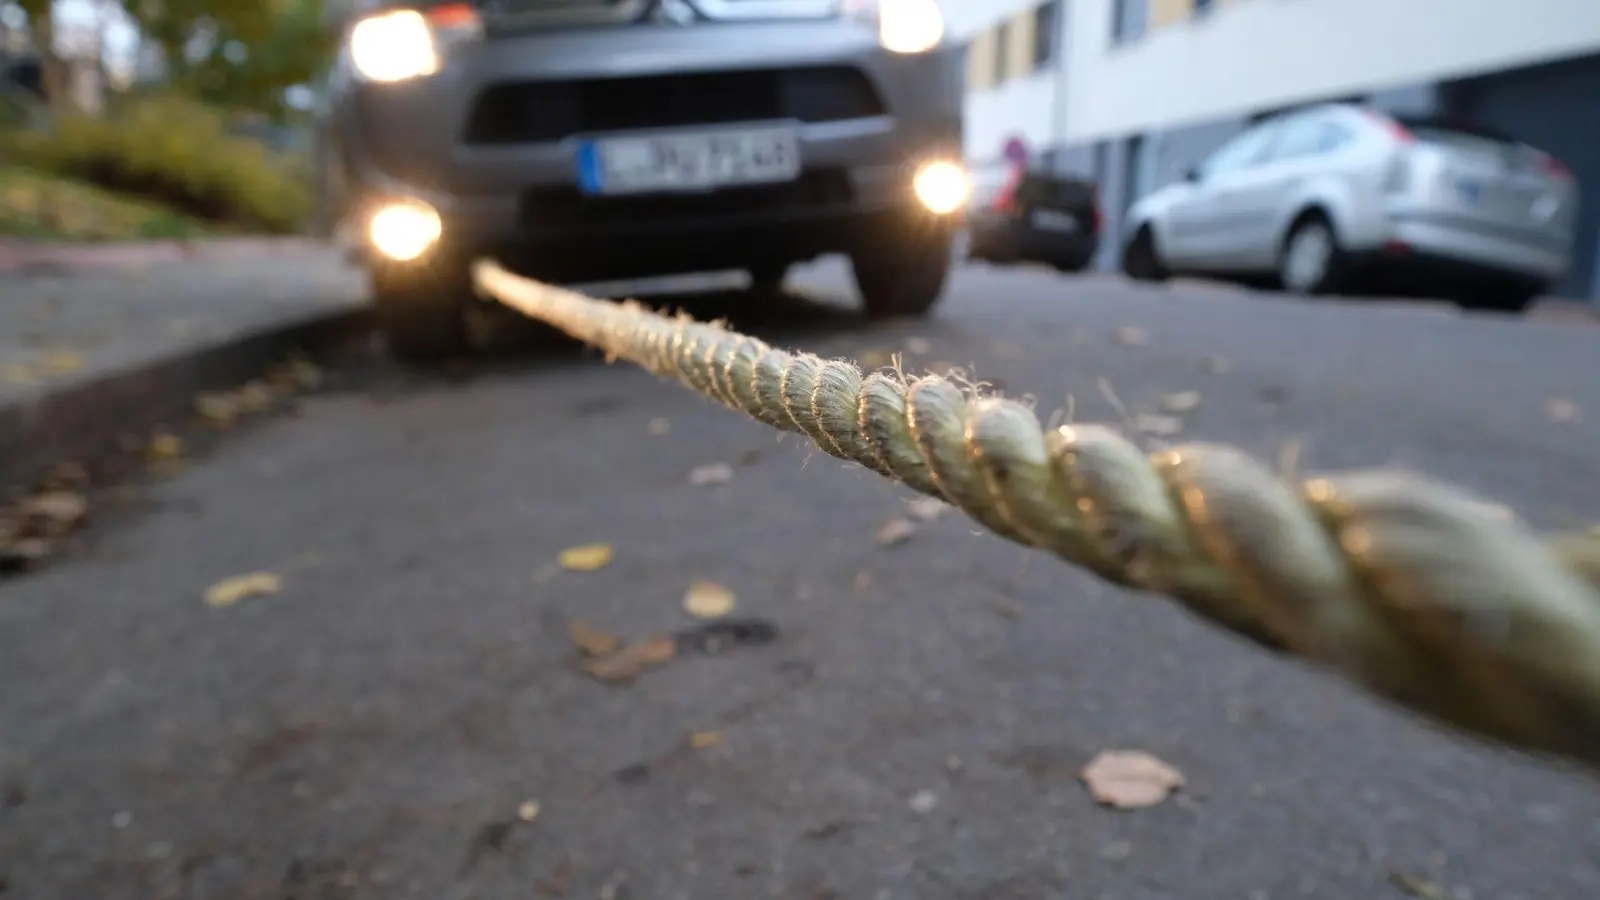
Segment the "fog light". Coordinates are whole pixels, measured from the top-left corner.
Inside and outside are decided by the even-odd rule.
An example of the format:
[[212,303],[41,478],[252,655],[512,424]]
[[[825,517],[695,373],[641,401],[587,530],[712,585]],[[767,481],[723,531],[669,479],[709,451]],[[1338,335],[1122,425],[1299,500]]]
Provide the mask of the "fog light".
[[971,193],[971,182],[968,174],[963,166],[949,161],[937,161],[924,164],[916,172],[913,181],[913,189],[919,201],[930,211],[939,215],[946,215],[958,211],[967,204]]
[[369,222],[368,236],[373,247],[393,261],[408,262],[421,258],[442,236],[442,223],[438,214],[432,207],[418,201],[404,201],[384,206],[375,212]]

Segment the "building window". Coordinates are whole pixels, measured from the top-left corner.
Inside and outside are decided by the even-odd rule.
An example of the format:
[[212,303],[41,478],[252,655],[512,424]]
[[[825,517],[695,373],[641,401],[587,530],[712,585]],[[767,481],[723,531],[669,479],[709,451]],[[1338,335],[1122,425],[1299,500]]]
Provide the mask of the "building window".
[[1034,28],[1033,68],[1037,71],[1047,68],[1056,62],[1062,25],[1061,16],[1062,0],[1049,0],[1033,10]]
[[1111,41],[1113,45],[1126,43],[1138,40],[1145,33],[1149,12],[1149,0],[1114,0],[1112,12],[1111,31]]
[[1193,0],[1193,14],[1198,16],[1207,12],[1213,8],[1214,4],[1213,0]]
[[1007,79],[1010,72],[1009,58],[1011,49],[1011,38],[1010,33],[1014,24],[1010,21],[1006,21],[999,26],[995,33],[995,44],[993,76],[992,84],[997,85],[1003,84]]

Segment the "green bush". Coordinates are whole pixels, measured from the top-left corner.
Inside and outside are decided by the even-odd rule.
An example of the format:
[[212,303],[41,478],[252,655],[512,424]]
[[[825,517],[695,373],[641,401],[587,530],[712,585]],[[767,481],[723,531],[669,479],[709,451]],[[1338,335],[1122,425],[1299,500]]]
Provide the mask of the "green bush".
[[303,229],[314,207],[307,162],[279,156],[258,141],[232,133],[228,118],[220,111],[170,96],[135,99],[104,116],[62,115],[44,129],[19,136],[11,149],[24,161],[40,169],[78,178],[113,191],[141,196],[167,205],[180,212],[233,228],[288,233]]

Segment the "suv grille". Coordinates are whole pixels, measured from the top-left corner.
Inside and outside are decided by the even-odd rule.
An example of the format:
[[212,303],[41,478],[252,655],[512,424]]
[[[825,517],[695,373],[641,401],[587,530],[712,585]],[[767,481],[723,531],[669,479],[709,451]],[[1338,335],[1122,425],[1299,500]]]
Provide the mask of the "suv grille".
[[886,111],[881,98],[863,73],[848,67],[728,71],[558,82],[507,83],[488,87],[478,98],[467,119],[464,138],[468,145],[553,142],[586,132],[723,124],[745,121],[791,119],[809,123],[856,119],[883,115]]
[[658,224],[664,221],[719,218],[756,212],[769,213],[803,212],[851,202],[854,193],[848,175],[843,169],[823,168],[804,171],[798,180],[784,184],[741,187],[706,193],[605,197],[589,197],[570,187],[533,189],[524,193],[520,218],[525,226],[601,227],[643,222]]

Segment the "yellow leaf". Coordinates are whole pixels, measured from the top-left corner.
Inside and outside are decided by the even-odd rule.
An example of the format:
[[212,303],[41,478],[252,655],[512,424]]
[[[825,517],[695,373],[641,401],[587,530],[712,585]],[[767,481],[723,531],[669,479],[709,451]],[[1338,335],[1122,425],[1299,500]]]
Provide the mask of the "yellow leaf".
[[532,822],[538,817],[541,810],[540,804],[536,801],[532,800],[528,800],[519,805],[518,812],[518,818],[524,822]]
[[237,407],[233,397],[225,394],[206,394],[196,399],[196,409],[199,415],[217,427],[227,427],[234,423],[238,414]]
[[1159,804],[1186,782],[1181,772],[1152,755],[1139,751],[1102,751],[1082,770],[1081,777],[1097,802],[1121,809],[1143,808]]
[[175,460],[182,456],[184,449],[181,439],[171,434],[161,433],[152,438],[146,448],[146,457],[155,462],[162,462]]
[[676,656],[677,646],[673,637],[660,636],[636,642],[604,656],[584,661],[583,670],[598,680],[608,682],[629,682],[647,668],[668,662]]
[[650,420],[648,424],[648,433],[654,436],[662,436],[668,434],[670,430],[670,422],[665,418],[658,417]]
[[731,590],[715,582],[703,580],[697,580],[690,585],[683,598],[684,609],[692,616],[702,619],[713,619],[725,617],[731,613],[735,605],[735,595]]
[[205,592],[204,599],[207,605],[217,608],[229,607],[245,599],[279,593],[282,588],[282,580],[278,575],[267,572],[256,572],[221,580],[213,585]]
[[558,558],[559,564],[568,571],[583,572],[591,572],[599,570],[609,564],[614,559],[614,550],[610,544],[601,543],[575,546],[562,551]]
[[694,749],[706,749],[720,745],[725,742],[724,735],[716,731],[699,731],[691,734],[689,740],[690,746]]
[[58,350],[46,354],[40,362],[41,367],[54,374],[65,374],[77,371],[83,367],[83,361],[80,355],[74,352],[65,350]]
[[32,369],[27,366],[18,364],[11,364],[4,367],[4,377],[7,382],[15,384],[32,384],[36,379]]

